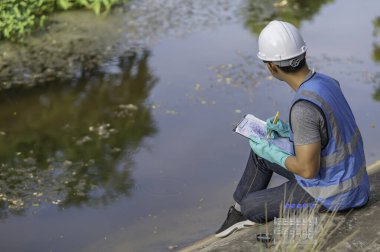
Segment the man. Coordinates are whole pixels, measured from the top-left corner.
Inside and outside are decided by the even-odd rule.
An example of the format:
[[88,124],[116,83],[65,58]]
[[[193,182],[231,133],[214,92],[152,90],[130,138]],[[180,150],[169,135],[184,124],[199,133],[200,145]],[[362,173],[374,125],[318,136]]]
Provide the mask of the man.
[[[279,216],[280,206],[286,203],[318,203],[324,211],[339,211],[360,207],[366,204],[369,198],[369,180],[367,172],[362,139],[351,110],[336,80],[308,68],[305,57],[307,48],[299,31],[290,23],[278,21],[272,21],[261,32],[258,41],[259,51],[257,55],[266,65],[271,74],[279,80],[287,83],[296,93],[290,107],[289,125],[281,120],[273,124],[273,118],[267,119],[267,132],[274,132],[270,137],[288,137],[293,144],[293,153],[287,153],[263,139],[251,137],[250,142],[251,150],[246,168],[233,196],[237,204],[230,207],[227,218],[220,229],[216,233],[216,237],[224,237],[238,229],[271,220]],[[266,189],[274,171],[290,181],[274,188]]]

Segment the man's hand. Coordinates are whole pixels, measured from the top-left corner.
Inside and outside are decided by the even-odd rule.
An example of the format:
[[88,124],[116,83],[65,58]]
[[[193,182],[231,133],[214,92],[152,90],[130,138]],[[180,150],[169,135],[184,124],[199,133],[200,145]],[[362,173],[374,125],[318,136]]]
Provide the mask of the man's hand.
[[257,155],[269,161],[270,162],[275,163],[285,168],[286,168],[285,164],[285,160],[291,155],[274,145],[270,143],[266,140],[255,136],[251,136],[249,142],[252,149]]
[[266,119],[266,131],[267,135],[270,131],[271,132],[270,137],[273,139],[277,138],[278,136],[282,137],[286,137],[289,138],[290,134],[289,129],[289,125],[280,119],[278,120],[276,124],[273,123],[274,117],[273,117]]

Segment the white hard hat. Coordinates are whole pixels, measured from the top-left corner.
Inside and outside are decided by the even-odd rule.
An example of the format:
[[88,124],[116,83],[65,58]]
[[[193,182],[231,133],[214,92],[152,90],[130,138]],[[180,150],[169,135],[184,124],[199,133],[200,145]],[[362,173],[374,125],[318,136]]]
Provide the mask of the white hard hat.
[[258,41],[259,51],[257,55],[260,60],[272,62],[280,66],[291,66],[295,67],[298,66],[299,62],[305,57],[305,53],[307,49],[306,45],[300,33],[297,28],[293,25],[289,23],[275,20],[270,22],[260,33]]

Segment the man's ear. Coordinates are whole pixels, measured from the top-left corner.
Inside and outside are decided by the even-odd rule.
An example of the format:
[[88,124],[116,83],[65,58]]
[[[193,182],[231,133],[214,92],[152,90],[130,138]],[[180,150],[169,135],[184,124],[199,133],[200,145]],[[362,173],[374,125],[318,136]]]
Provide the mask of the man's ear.
[[277,74],[279,70],[277,65],[271,62],[270,61],[267,65],[268,68],[271,73]]

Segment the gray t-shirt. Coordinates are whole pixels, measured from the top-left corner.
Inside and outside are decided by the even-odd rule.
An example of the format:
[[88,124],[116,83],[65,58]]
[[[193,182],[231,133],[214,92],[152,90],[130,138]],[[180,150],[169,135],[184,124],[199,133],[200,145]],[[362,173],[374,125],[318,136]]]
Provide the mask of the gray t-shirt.
[[327,129],[325,118],[321,109],[316,105],[310,102],[305,100],[301,100],[294,104],[291,110],[291,124],[293,132],[294,145],[300,145],[311,144],[316,142],[321,141],[321,145],[322,149],[326,146],[328,142],[328,138]]

